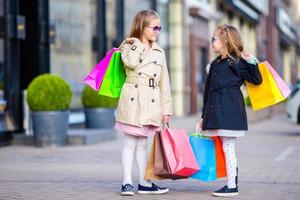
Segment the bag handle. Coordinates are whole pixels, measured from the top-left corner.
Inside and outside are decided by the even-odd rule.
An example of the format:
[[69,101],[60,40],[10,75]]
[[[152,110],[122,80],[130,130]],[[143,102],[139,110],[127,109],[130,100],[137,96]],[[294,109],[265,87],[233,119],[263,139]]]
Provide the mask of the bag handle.
[[205,138],[209,138],[209,137],[204,135],[202,130],[200,129],[198,129],[200,128],[196,126],[195,129],[195,133],[192,134],[192,136],[196,137]]
[[256,57],[251,54],[249,54],[252,59],[254,59],[254,61],[258,64],[262,63],[256,58]]
[[169,128],[169,123],[163,123],[163,130],[166,130],[164,129]]
[[252,55],[254,59],[257,63],[258,64],[262,63],[256,58],[256,57]]

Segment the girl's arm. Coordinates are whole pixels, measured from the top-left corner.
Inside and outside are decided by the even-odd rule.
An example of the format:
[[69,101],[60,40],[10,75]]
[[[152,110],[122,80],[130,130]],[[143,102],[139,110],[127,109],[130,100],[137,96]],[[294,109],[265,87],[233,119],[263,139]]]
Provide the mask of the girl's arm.
[[211,64],[208,64],[206,67],[206,75],[205,86],[204,90],[203,103],[201,118],[202,119],[203,119],[204,107],[206,105],[208,94],[208,76],[211,66]]
[[162,115],[173,115],[172,102],[171,90],[170,85],[169,75],[167,67],[165,55],[164,56],[163,60],[164,58],[162,69],[162,73],[160,83],[161,100],[162,106]]
[[258,67],[258,59],[256,58],[252,55],[246,52],[243,52],[242,55],[243,60],[242,58],[241,74],[244,79],[254,84],[258,85],[262,82],[262,78]]
[[259,70],[258,65],[257,63],[253,64],[251,64],[247,62],[242,59],[241,58],[240,65],[240,73],[243,79],[256,85],[257,85],[261,84],[262,80],[262,78]]
[[119,48],[124,65],[130,69],[134,69],[141,63],[144,58],[145,51],[145,47],[144,45],[139,39],[135,38],[127,38],[127,39],[123,41],[123,42]]

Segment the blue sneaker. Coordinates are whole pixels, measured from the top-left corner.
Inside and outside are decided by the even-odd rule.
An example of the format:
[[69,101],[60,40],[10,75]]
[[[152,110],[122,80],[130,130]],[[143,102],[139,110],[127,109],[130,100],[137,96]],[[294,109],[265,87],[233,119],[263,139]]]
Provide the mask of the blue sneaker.
[[237,196],[239,194],[238,191],[238,187],[234,188],[229,188],[226,186],[224,186],[224,187],[219,190],[218,190],[212,193],[214,194],[211,195],[218,197],[230,197]]
[[134,194],[133,186],[130,184],[124,184],[126,185],[122,185],[121,190],[121,195],[124,196],[133,196]]
[[152,186],[150,187],[143,186],[139,184],[138,187],[138,194],[164,194],[170,191],[169,190],[168,188],[159,187],[153,183],[152,182]]

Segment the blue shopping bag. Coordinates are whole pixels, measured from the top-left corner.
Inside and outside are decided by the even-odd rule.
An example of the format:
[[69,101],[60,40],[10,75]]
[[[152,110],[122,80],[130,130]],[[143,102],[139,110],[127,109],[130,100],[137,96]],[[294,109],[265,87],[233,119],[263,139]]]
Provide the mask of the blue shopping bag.
[[214,140],[206,137],[200,136],[197,134],[193,134],[189,136],[189,140],[193,150],[200,169],[197,173],[193,174],[190,178],[196,179],[204,181],[210,181],[215,180],[217,179],[216,170],[216,164],[215,147]]

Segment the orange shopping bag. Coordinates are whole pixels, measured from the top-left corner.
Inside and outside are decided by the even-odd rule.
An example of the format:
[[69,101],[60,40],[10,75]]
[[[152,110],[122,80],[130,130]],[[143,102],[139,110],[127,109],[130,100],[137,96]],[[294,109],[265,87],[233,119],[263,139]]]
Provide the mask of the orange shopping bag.
[[225,156],[223,151],[222,142],[219,136],[212,136],[214,137],[210,137],[214,140],[215,147],[216,161],[216,172],[217,178],[227,177],[226,168],[226,163]]

